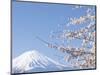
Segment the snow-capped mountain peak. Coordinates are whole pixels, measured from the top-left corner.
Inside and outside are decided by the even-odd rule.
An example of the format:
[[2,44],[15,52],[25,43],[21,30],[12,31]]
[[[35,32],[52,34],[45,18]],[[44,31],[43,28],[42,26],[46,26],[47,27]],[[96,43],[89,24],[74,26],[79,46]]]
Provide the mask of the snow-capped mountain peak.
[[19,56],[14,59],[13,60],[13,66],[12,64],[13,69],[13,73],[18,73],[16,72],[20,73],[25,72],[30,70],[34,70],[34,72],[36,68],[37,70],[37,68],[41,70],[45,69],[43,70],[45,70],[49,67],[50,68],[56,67],[56,69],[60,69],[60,70],[64,67],[66,66],[59,63],[44,55],[35,50],[33,50],[31,51],[26,52]]

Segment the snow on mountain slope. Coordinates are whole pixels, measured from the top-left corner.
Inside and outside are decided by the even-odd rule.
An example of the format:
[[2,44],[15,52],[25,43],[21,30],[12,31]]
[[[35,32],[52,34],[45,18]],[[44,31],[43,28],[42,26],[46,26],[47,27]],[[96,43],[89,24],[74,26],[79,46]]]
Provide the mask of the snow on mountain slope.
[[59,63],[53,60],[46,56],[41,54],[37,51],[35,50],[30,51],[26,52],[19,56],[14,59],[13,58],[12,72],[15,73],[21,73],[26,72],[30,70],[36,71],[35,70],[35,68],[37,72],[37,68],[41,70],[41,71],[44,70],[44,71],[51,68],[51,69],[54,68],[59,69],[57,70],[62,70],[64,66],[65,68],[66,66]]

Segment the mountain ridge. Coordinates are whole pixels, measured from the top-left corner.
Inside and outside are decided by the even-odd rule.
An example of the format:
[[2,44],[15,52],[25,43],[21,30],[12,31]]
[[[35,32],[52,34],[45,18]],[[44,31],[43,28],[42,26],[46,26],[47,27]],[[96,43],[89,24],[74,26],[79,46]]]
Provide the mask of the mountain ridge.
[[13,64],[12,68],[13,66],[13,71],[11,72],[15,73],[19,73],[31,71],[31,70],[35,72],[40,71],[46,71],[44,70],[48,71],[48,70],[52,71],[53,69],[56,70],[64,70],[62,69],[68,66],[64,65],[63,65],[59,63],[56,61],[55,61],[48,57],[42,54],[35,50],[31,50],[31,51],[24,52],[24,53],[14,59],[13,60]]

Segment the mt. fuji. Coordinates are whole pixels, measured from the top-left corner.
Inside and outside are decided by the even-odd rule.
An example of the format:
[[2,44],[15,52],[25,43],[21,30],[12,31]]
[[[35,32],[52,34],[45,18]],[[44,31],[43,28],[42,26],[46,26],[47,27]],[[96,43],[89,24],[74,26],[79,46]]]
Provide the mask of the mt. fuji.
[[35,50],[31,50],[33,51],[28,51],[19,56],[14,59],[13,58],[12,72],[15,73],[19,73],[34,72],[40,72],[49,71],[53,71],[64,70],[65,68],[69,68],[65,65],[63,65],[59,63],[44,55]]

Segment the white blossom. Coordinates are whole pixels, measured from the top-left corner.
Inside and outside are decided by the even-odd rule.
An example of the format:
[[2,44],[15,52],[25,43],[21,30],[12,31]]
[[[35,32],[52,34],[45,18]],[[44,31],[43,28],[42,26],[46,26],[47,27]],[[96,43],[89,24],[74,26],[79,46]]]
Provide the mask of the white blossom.
[[[60,40],[65,41],[66,39],[66,43],[68,41],[67,45],[66,45],[64,41],[63,44],[65,44],[65,45],[60,44],[58,45],[52,44],[54,43],[50,44],[52,43],[48,44],[49,49],[50,48],[53,48],[58,50],[67,55],[64,56],[64,58],[66,62],[70,62],[70,64],[74,67],[81,68],[79,69],[90,68],[95,68],[95,46],[96,48],[95,43],[96,42],[95,39],[96,35],[95,32],[96,34],[95,27],[95,14],[92,13],[94,13],[93,10],[95,9],[89,8],[86,11],[86,15],[83,15],[78,18],[74,17],[75,18],[70,18],[69,21],[66,25],[68,27],[70,27],[72,25],[86,25],[86,26],[78,30],[70,31],[72,30],[66,29],[62,29],[62,32],[55,33],[55,35],[53,32],[53,38],[58,38],[58,42]],[[82,41],[81,46],[82,47],[76,47],[70,46],[70,42],[74,42],[72,41],[77,39],[81,41]],[[74,7],[77,9],[81,9],[83,7],[79,6]],[[92,47],[88,47],[89,44]],[[87,26],[86,24],[87,22]]]

